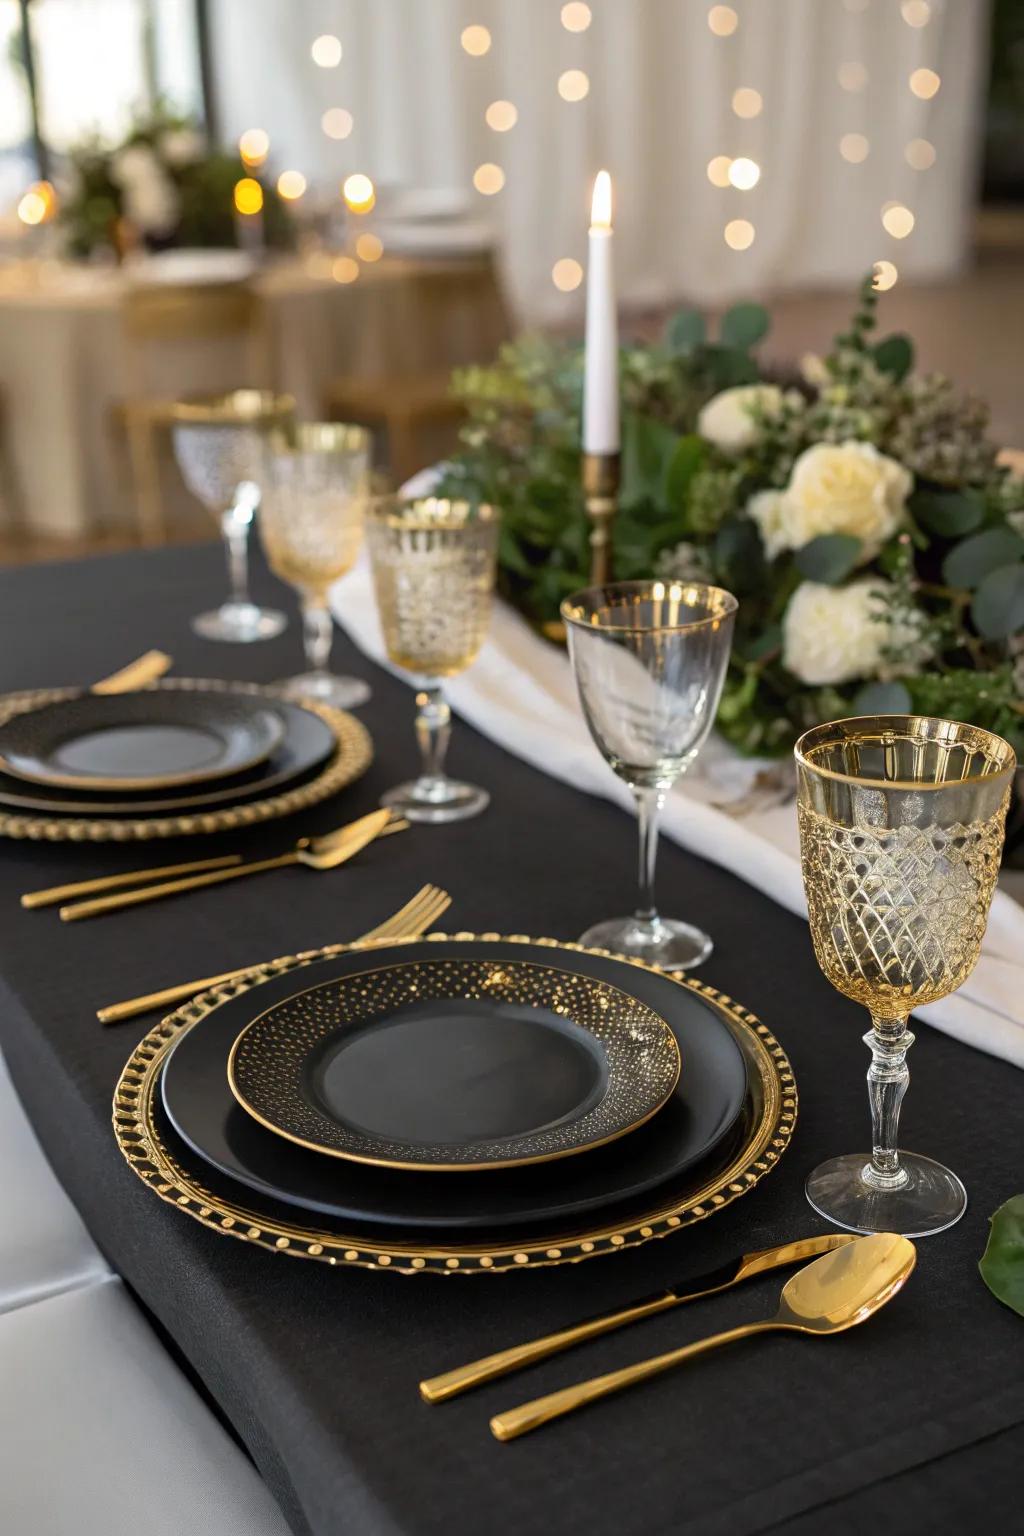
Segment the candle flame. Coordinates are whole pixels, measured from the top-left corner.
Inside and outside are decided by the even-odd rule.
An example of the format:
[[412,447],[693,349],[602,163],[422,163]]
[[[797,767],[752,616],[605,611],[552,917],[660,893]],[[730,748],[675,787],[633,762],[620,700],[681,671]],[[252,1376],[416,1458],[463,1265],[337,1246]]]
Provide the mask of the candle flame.
[[600,170],[595,179],[592,198],[591,229],[610,230],[612,226],[612,186],[610,176],[607,170]]

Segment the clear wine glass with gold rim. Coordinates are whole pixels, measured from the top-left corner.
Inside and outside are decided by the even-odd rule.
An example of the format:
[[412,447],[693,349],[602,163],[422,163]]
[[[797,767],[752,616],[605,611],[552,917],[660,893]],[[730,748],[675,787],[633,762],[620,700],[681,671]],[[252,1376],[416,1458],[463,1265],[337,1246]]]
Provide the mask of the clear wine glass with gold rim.
[[302,606],[304,645],[309,671],[287,680],[283,688],[290,697],[311,698],[344,710],[365,703],[372,694],[362,679],[334,676],[328,668],[334,628],[328,602],[329,587],[353,567],[360,549],[369,473],[370,435],[364,427],[334,422],[298,424],[288,432],[273,434],[268,443],[260,523],[262,542],[271,570],[298,590]]
[[410,820],[437,823],[463,819],[480,813],[490,801],[485,789],[449,778],[444,769],[450,734],[450,709],[444,697],[444,680],[463,672],[474,660],[484,640],[489,622],[496,569],[499,515],[492,507],[429,497],[413,499],[391,496],[373,499],[366,514],[366,534],[385,647],[390,661],[410,675],[416,689],[416,732],[422,759],[420,776],[387,792],[381,800]]
[[818,1212],[841,1227],[860,1232],[890,1231],[913,1237],[940,1231],[957,1221],[966,1207],[966,1191],[956,1174],[928,1157],[897,1150],[898,1115],[910,1079],[905,1057],[915,1038],[906,1025],[911,1011],[946,997],[962,985],[977,963],[999,869],[1015,756],[1005,740],[973,725],[930,717],[894,715],[856,718],[821,725],[804,734],[795,746],[801,855],[811,934],[818,964],[834,988],[869,1009],[872,1027],[864,1038],[872,1053],[867,1079],[873,1132],[871,1153],[840,1155],[816,1168],[807,1181],[807,1198]]
[[605,948],[676,972],[697,965],[711,954],[713,940],[697,926],[660,915],[653,899],[659,816],[667,791],[693,762],[713,723],[726,672],[737,601],[729,592],[711,585],[667,581],[635,581],[590,588],[569,596],[561,607],[580,700],[590,732],[604,759],[635,794],[639,828],[639,905],[633,916],[600,921],[582,936],[582,944]]
[[266,435],[292,421],[295,406],[292,396],[248,388],[210,395],[199,395],[178,401],[173,408],[172,440],[177,463],[186,485],[217,521],[224,541],[230,584],[230,598],[217,609],[197,616],[191,626],[203,638],[240,643],[272,638],[282,632],[288,622],[281,612],[254,604],[249,593],[249,536],[260,502]]

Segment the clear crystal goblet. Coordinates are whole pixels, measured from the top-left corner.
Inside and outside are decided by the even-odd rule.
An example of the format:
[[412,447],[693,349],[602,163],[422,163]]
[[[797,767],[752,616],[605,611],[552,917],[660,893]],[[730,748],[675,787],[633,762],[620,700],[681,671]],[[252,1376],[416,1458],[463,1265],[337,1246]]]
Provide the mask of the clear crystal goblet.
[[956,1174],[928,1157],[897,1150],[898,1117],[909,1079],[906,1055],[915,1038],[906,1025],[912,1010],[940,1000],[961,986],[977,963],[999,868],[1015,755],[1003,738],[971,725],[931,717],[892,715],[839,720],[810,729],[796,744],[801,859],[812,940],[818,964],[834,988],[869,1009],[872,1027],[864,1038],[872,1054],[867,1076],[872,1125],[872,1151],[831,1158],[812,1172],[806,1183],[807,1200],[825,1219],[857,1232],[892,1231],[912,1238],[940,1231],[956,1222],[966,1209],[966,1190]]
[[737,601],[728,591],[704,584],[658,580],[614,583],[573,593],[561,606],[579,697],[590,732],[603,757],[635,795],[639,829],[639,905],[633,916],[604,920],[587,930],[580,942],[647,961],[671,972],[686,969],[705,961],[713,947],[711,938],[697,926],[660,915],[654,903],[654,884],[659,816],[667,791],[693,762],[713,723],[726,672]]

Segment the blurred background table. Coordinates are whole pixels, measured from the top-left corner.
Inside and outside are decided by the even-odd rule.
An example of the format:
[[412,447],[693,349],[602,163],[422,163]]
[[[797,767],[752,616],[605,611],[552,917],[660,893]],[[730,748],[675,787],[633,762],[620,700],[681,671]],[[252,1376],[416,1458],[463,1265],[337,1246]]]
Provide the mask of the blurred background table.
[[[222,300],[226,288],[243,288],[251,302],[243,306],[203,305],[214,285],[144,281],[147,266],[101,269],[56,261],[18,262],[0,269],[0,385],[5,403],[3,521],[35,536],[91,539],[135,530],[139,468],[130,455],[127,422],[132,407],[190,392],[232,388],[242,380],[290,392],[304,415],[339,414],[391,435],[392,468],[403,475],[449,446],[458,416],[446,388],[452,366],[491,359],[509,329],[492,255],[486,250],[456,258],[388,256],[362,267],[358,285],[347,280],[354,264],[327,252],[269,262],[248,281],[216,284]],[[164,434],[154,432],[147,451],[154,453],[166,532],[194,530],[201,515],[180,486]]]

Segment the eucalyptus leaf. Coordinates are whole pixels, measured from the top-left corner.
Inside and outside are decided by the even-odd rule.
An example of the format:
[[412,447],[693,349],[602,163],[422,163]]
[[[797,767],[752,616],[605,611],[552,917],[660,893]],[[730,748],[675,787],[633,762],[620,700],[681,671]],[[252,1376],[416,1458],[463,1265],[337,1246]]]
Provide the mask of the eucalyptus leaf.
[[757,364],[744,349],[722,345],[708,345],[703,349],[702,356],[709,369],[716,391],[728,388],[757,382],[760,376]]
[[880,682],[867,683],[857,694],[853,701],[854,712],[858,715],[881,715],[910,713],[912,709],[912,698],[906,686],[900,681]]
[[743,647],[742,654],[744,660],[751,662],[759,661],[781,649],[783,642],[783,632],[780,624],[770,623],[755,638],[751,640]]
[[954,538],[973,532],[980,524],[984,515],[984,509],[980,500],[969,492],[919,489],[911,497],[910,508],[916,519],[931,532],[941,537]]
[[746,517],[735,517],[726,521],[717,531],[713,547],[713,565],[721,583],[730,589],[741,594],[755,590],[764,581],[765,567],[763,548],[756,526]]
[[913,345],[909,337],[901,333],[897,333],[885,338],[872,349],[872,355],[877,368],[900,382],[909,373],[913,365],[914,357]]
[[993,640],[1008,638],[1024,628],[1024,563],[1019,562],[1003,566],[987,574],[978,586],[971,607],[971,617],[981,637]]
[[665,505],[672,510],[681,508],[685,503],[693,476],[700,467],[705,457],[704,441],[696,434],[689,434],[678,439],[674,450],[666,468],[663,491]]
[[951,587],[973,589],[992,571],[1024,557],[1024,540],[1008,526],[1002,526],[985,530],[967,537],[951,549],[945,557],[942,568],[944,581]]
[[1006,1201],[990,1219],[990,1230],[985,1252],[979,1263],[979,1270],[986,1285],[996,1298],[1024,1317],[1024,1194],[1019,1194]]
[[624,506],[633,506],[646,500],[658,502],[663,494],[670,462],[679,442],[679,435],[657,419],[629,411],[623,421],[622,476],[621,501]]
[[719,340],[727,346],[737,348],[745,351],[758,343],[767,333],[770,327],[770,318],[767,311],[757,303],[741,303],[732,307],[723,315],[719,329]]
[[795,564],[802,575],[809,580],[828,585],[835,585],[842,581],[856,566],[862,555],[862,544],[860,539],[848,534],[823,534],[811,540],[795,552]]
[[704,317],[698,310],[682,309],[672,316],[667,325],[665,333],[665,341],[670,350],[676,353],[686,353],[692,351],[704,343],[706,332]]

